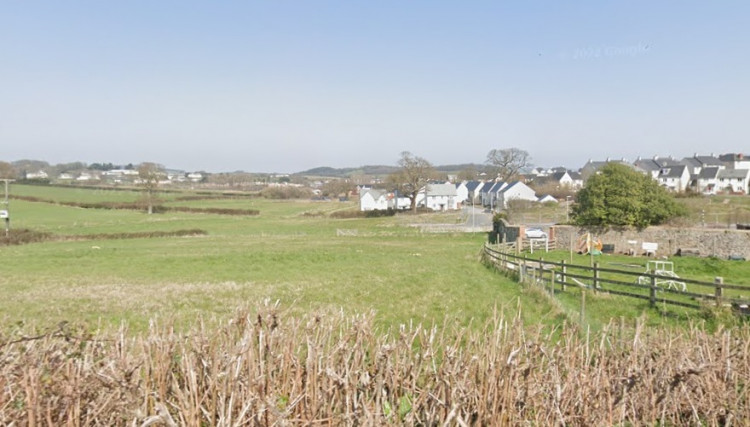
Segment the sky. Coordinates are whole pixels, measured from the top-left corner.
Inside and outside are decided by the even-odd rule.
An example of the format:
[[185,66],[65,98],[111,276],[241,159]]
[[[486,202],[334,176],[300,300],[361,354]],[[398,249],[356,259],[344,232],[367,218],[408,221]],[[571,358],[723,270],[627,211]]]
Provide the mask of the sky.
[[114,1],[2,0],[0,16],[0,160],[36,159],[54,164],[80,161],[118,164],[156,162],[171,168],[217,172],[296,172],[319,166],[348,167],[378,164],[395,165],[404,150],[438,165],[484,162],[489,150],[515,147],[528,151],[535,166],[579,168],[589,159],[626,158],[750,152],[750,2],[734,1],[439,1],[357,1],[297,0],[240,1],[142,0]]

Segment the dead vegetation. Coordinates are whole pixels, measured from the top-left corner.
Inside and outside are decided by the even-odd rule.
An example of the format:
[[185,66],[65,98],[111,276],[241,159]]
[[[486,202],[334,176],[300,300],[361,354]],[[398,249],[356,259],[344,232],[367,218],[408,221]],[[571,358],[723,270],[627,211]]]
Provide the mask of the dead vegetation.
[[7,236],[0,234],[0,246],[18,245],[48,241],[96,240],[107,240],[149,238],[178,237],[199,236],[208,234],[205,230],[197,229],[186,229],[170,231],[154,231],[111,233],[97,233],[82,235],[58,235],[46,232],[42,232],[26,229],[12,229]]
[[518,319],[506,320],[498,313],[481,328],[466,329],[448,322],[440,327],[407,324],[383,334],[372,328],[372,316],[284,318],[274,306],[265,306],[256,313],[242,313],[219,328],[200,323],[186,334],[168,326],[153,324],[144,336],[131,335],[125,329],[113,334],[92,334],[80,327],[63,323],[48,331],[32,333],[19,327],[0,333],[0,424],[7,425],[389,425],[654,425],[716,425],[743,424],[750,409],[750,339],[748,328],[708,333],[695,327],[684,331],[646,330],[639,324],[630,329],[612,326],[595,338],[566,325],[550,332],[529,332]]

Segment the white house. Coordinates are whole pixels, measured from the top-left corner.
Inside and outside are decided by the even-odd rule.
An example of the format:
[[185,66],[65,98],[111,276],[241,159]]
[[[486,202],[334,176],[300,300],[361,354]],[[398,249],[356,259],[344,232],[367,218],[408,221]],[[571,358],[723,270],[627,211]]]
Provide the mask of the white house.
[[467,186],[468,181],[464,181],[460,183],[458,183],[454,186],[456,186],[457,197],[460,203],[461,202],[468,201],[469,199],[469,190]]
[[459,208],[459,202],[455,184],[446,183],[448,184],[427,184],[426,187],[421,190],[417,196],[417,205],[426,207],[429,209],[437,211],[456,210]]
[[731,153],[727,154],[719,155],[719,159],[725,163],[729,169],[750,169],[750,157],[745,155],[741,153]]
[[674,192],[684,192],[689,184],[690,182],[690,173],[686,165],[670,165],[662,168],[659,172],[657,179],[661,185]]
[[41,170],[37,172],[27,172],[25,176],[25,178],[29,180],[40,179],[48,179],[48,175],[45,171]]
[[721,169],[718,167],[715,166],[711,167],[702,167],[699,174],[697,175],[696,184],[696,190],[701,193],[706,194],[716,194],[718,181],[717,182],[718,173]]
[[383,191],[370,189],[360,191],[360,211],[387,210],[388,204],[387,194]]
[[409,197],[399,196],[398,193],[394,194],[390,192],[387,196],[388,202],[387,201],[388,208],[399,210],[406,210],[411,208],[411,201]]
[[467,200],[472,203],[481,204],[481,192],[483,187],[488,184],[482,181],[470,181],[466,183],[466,185],[468,192],[468,196]]
[[499,193],[506,187],[508,186],[508,183],[500,181],[496,182],[490,182],[485,184],[481,191],[482,205],[491,207],[489,209],[494,209],[497,205],[497,201]]
[[717,190],[730,192],[748,194],[748,183],[750,179],[750,169],[723,169],[718,171],[717,180]]
[[508,203],[513,200],[523,200],[535,202],[537,201],[537,197],[535,191],[520,181],[515,181],[502,189],[497,195],[497,199],[496,206],[504,209],[508,207]]

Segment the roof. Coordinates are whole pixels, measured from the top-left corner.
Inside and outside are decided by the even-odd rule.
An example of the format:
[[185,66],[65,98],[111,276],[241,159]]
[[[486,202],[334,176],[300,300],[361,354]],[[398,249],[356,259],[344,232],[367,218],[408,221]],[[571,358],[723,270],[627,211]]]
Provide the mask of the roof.
[[698,174],[698,178],[701,179],[712,179],[716,178],[720,168],[715,166],[710,166],[712,167],[706,167],[702,168],[700,173]]
[[466,183],[466,187],[469,191],[473,191],[475,190],[485,184],[483,183],[485,182],[477,181],[469,181]]
[[383,191],[374,189],[367,189],[362,192],[360,197],[362,197],[366,194],[370,194],[373,199],[377,199],[387,194]]
[[498,192],[502,191],[508,187],[508,183],[507,183],[503,181],[498,181],[491,187],[490,191],[493,192]]
[[456,188],[453,184],[447,183],[449,184],[428,184],[426,189],[428,196],[457,196]]
[[582,180],[582,177],[580,173],[579,172],[569,171],[568,172],[568,173],[572,180]]
[[678,178],[682,177],[687,167],[688,166],[682,165],[673,165],[675,166],[670,166],[662,168],[659,174],[659,178]]
[[750,170],[746,169],[720,169],[717,178],[722,179],[744,179],[748,177]]
[[724,163],[719,159],[713,156],[699,156],[695,155],[694,158],[701,162],[703,166],[724,166]]

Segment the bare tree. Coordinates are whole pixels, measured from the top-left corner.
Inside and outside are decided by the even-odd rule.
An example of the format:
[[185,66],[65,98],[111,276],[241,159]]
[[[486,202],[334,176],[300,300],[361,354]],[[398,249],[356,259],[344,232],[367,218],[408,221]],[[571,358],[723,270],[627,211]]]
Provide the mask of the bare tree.
[[412,155],[409,151],[405,151],[401,153],[401,157],[397,163],[400,169],[388,177],[388,181],[401,193],[405,195],[410,199],[412,211],[416,212],[417,208],[417,196],[420,190],[427,185],[428,181],[434,176],[435,172],[431,163],[421,157]]
[[138,172],[141,183],[144,189],[144,200],[147,205],[148,214],[152,214],[155,201],[155,192],[158,186],[159,179],[163,174],[163,167],[155,163],[145,162],[138,165]]
[[15,168],[11,163],[0,161],[0,179],[13,179],[17,177],[17,172]]
[[497,177],[503,181],[509,181],[514,178],[519,174],[520,170],[531,165],[529,152],[516,148],[508,148],[506,149],[493,149],[487,154],[486,163],[492,172],[497,174]]

